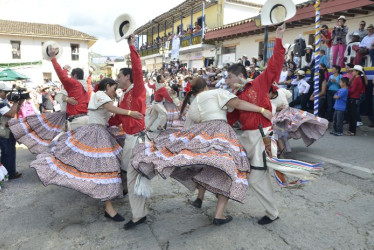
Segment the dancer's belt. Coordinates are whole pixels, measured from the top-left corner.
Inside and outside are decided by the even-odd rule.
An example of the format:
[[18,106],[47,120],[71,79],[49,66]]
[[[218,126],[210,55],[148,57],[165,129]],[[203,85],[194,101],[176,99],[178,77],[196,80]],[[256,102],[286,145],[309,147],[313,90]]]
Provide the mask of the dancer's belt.
[[82,113],[84,114],[73,115],[75,116],[70,116],[66,118],[67,120],[67,121],[71,122],[75,119],[80,117],[85,116],[88,114],[86,113]]

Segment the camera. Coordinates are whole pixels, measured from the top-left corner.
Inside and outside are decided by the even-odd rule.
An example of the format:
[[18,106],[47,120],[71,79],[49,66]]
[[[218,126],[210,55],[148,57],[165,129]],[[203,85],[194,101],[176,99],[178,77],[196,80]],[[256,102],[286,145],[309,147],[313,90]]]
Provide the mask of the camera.
[[28,90],[25,88],[19,87],[15,85],[13,85],[12,91],[8,95],[7,97],[8,101],[17,102],[20,100],[23,100],[30,99],[30,96],[28,92],[25,92]]

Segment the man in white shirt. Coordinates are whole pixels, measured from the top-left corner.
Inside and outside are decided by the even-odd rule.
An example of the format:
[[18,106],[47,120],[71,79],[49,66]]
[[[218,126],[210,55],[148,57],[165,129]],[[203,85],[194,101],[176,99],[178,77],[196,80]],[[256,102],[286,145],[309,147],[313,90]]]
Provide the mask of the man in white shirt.
[[286,63],[284,66],[283,64],[283,67],[278,83],[279,88],[287,88],[287,85],[283,83],[287,80],[288,70]]
[[221,73],[220,72],[217,76],[218,80],[217,78],[217,83],[215,85],[216,89],[217,88],[227,89],[228,87],[225,83],[225,79],[223,78],[223,74]]
[[297,76],[297,80],[296,78],[292,83],[292,85],[296,85],[297,83],[297,87],[299,91],[299,94],[297,98],[288,105],[291,107],[293,107],[300,104],[302,110],[306,111],[308,99],[308,94],[310,87],[310,86],[305,80],[305,71],[301,70],[298,70],[295,75]]
[[367,55],[370,54],[372,65],[374,64],[373,60],[374,54],[374,28],[372,24],[371,24],[367,27],[368,35],[363,38],[359,46],[359,48],[356,54],[355,60],[354,63],[356,65],[360,65],[364,66],[364,63],[362,59]]

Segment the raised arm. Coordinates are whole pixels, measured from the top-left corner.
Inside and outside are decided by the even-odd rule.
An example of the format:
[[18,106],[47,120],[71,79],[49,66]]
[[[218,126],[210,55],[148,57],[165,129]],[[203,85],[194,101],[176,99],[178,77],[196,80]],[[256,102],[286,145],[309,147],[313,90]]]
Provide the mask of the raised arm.
[[142,119],[143,117],[143,116],[140,112],[123,109],[118,107],[114,106],[112,102],[108,102],[103,105],[105,109],[109,111],[110,112],[121,115],[126,115],[131,117],[135,119]]
[[278,82],[280,77],[283,66],[285,53],[285,49],[282,44],[282,41],[283,35],[285,31],[285,24],[282,24],[284,25],[278,27],[276,31],[276,35],[274,51],[273,55],[270,59],[264,72],[259,75],[255,80],[257,84],[266,85],[265,89],[268,90],[274,82]]
[[135,37],[133,34],[129,37],[128,42],[130,50],[130,55],[132,66],[132,73],[134,84],[133,90],[132,90],[135,95],[140,95],[144,93],[145,95],[145,86],[143,80],[143,75],[141,61],[138,53],[134,45],[135,43]]

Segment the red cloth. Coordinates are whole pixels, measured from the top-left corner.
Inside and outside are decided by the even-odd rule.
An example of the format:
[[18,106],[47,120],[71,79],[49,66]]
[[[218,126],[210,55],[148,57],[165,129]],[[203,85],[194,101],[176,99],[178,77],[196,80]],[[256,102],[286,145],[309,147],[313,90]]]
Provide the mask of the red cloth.
[[332,47],[332,31],[328,30],[326,35],[325,36],[326,39],[329,39],[329,42],[326,42],[327,47],[330,48]]
[[[282,69],[284,61],[285,50],[282,44],[282,40],[277,37],[275,41],[274,54],[270,59],[266,68],[264,72],[262,73],[252,81],[246,84],[243,91],[238,95],[239,99],[246,101],[269,110],[271,111],[272,107],[270,101],[268,97],[268,92],[270,88],[274,82],[278,82]],[[262,114],[253,112],[243,111],[239,111],[239,112],[235,110],[234,112],[228,113],[228,121],[231,126],[239,119],[242,125],[242,130],[257,130],[260,123],[264,128],[272,125],[271,121],[265,118]]]
[[361,77],[355,77],[355,78],[352,83],[352,84],[348,86],[348,97],[354,99],[359,99],[363,89],[364,89],[364,90],[363,94],[365,92],[365,87],[362,81]]
[[132,135],[145,130],[145,122],[144,118],[146,109],[146,90],[145,85],[143,81],[143,75],[141,61],[139,56],[134,45],[130,45],[130,54],[132,66],[132,74],[134,82],[133,88],[128,92],[125,95],[119,106],[121,108],[134,111],[137,111],[143,114],[143,119],[138,120],[126,115],[116,115],[109,120],[109,126],[113,126],[122,124],[122,127],[125,133]]
[[87,108],[89,101],[89,97],[88,92],[86,92],[81,83],[77,80],[73,78],[68,77],[67,71],[62,69],[55,58],[53,58],[52,61],[53,66],[61,82],[68,94],[68,97],[74,97],[77,102],[78,100],[78,105],[72,105],[69,103],[67,103],[66,113],[67,111],[68,116],[72,116],[81,114],[88,113],[88,109]]
[[92,86],[92,79],[90,74],[87,79],[87,86],[88,92],[87,90],[89,97],[91,97],[93,91]]
[[186,93],[187,95],[191,90],[191,85],[189,82],[186,84],[186,88],[185,86],[184,90]]
[[167,101],[172,103],[173,101],[170,96],[166,88],[167,87],[162,87],[156,91],[155,94],[154,99],[156,102],[160,102],[164,100],[165,99]]

